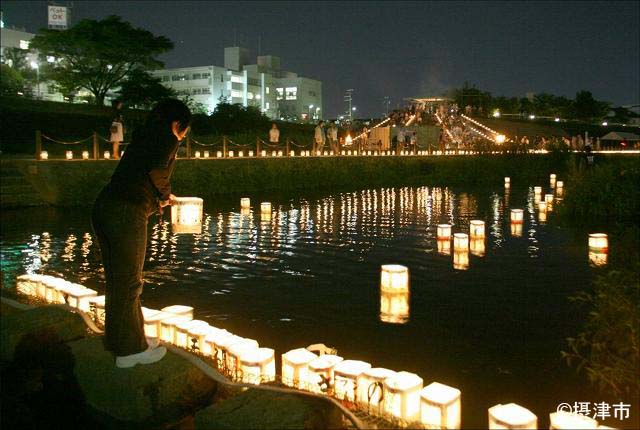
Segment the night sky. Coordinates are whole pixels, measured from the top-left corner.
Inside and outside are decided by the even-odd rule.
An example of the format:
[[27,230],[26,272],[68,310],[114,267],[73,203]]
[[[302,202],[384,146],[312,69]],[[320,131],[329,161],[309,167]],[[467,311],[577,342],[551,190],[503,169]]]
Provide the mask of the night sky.
[[[281,56],[283,68],[323,81],[325,116],[334,117],[344,112],[343,93],[348,88],[354,88],[354,104],[358,109],[358,116],[378,116],[384,111],[383,96],[390,96],[394,107],[405,97],[440,95],[449,88],[460,86],[466,81],[495,95],[523,96],[528,92],[545,92],[572,97],[581,89],[591,90],[595,97],[619,105],[639,104],[640,97],[640,1],[528,2],[304,2],[74,1],[72,23],[84,18],[98,19],[114,14],[157,35],[163,35],[174,41],[175,49],[161,58],[167,67],[223,65],[223,47],[234,45],[235,40],[256,55],[260,38],[261,53]],[[5,24],[34,32],[47,25],[46,1],[6,1],[1,2]]]

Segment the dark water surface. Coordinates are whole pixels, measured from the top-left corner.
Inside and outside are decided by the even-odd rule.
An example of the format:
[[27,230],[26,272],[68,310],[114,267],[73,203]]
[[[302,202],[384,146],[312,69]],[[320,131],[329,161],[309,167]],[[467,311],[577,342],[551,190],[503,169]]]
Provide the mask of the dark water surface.
[[[238,198],[205,202],[205,225],[201,235],[171,235],[169,223],[158,224],[152,216],[145,274],[144,306],[156,308],[179,303],[195,307],[195,317],[275,349],[277,356],[291,349],[321,342],[337,348],[342,357],[367,361],[376,366],[417,373],[428,383],[436,381],[462,389],[463,427],[486,427],[488,408],[498,403],[516,402],[538,414],[540,426],[548,427],[548,414],[561,402],[602,401],[602,397],[560,359],[566,338],[577,333],[586,316],[566,299],[570,295],[588,287],[594,273],[588,265],[586,236],[578,238],[538,221],[532,188],[483,190],[416,187],[368,189],[355,192],[314,194],[293,198],[251,195],[254,212],[241,215]],[[103,292],[103,276],[89,219],[89,208],[37,209],[2,211],[2,288],[11,288],[17,275],[27,272],[57,275]],[[392,324],[380,321],[380,264],[405,264],[411,271],[410,316],[406,324]],[[452,255],[439,254],[436,242],[436,224],[446,222],[454,224],[453,232],[467,232],[470,219],[483,219],[486,223],[485,256],[469,255],[469,270],[454,270]],[[521,238],[511,234],[508,208],[525,208],[525,219]],[[260,219],[259,202],[270,198],[274,210],[270,221]]]

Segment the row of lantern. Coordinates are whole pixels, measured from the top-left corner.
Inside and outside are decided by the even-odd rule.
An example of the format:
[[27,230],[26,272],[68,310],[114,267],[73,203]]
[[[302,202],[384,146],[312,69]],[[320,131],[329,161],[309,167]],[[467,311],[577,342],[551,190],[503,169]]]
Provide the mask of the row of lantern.
[[[70,160],[74,159],[74,152],[68,149],[65,153],[65,159]],[[44,150],[40,152],[40,160],[48,160],[49,156],[48,151]],[[90,157],[89,151],[84,150],[81,154],[81,159],[88,160]],[[111,151],[104,151],[103,156],[104,159],[111,159]],[[121,157],[124,152],[121,152]]]

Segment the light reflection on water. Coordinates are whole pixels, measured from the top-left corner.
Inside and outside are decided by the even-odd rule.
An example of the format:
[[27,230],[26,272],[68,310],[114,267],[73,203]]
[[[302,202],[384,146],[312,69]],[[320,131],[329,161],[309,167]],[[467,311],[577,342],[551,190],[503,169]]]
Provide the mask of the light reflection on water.
[[[318,342],[337,347],[342,356],[370,361],[378,366],[418,373],[428,381],[437,380],[464,390],[463,421],[478,426],[484,425],[486,408],[507,400],[547,408],[536,412],[547,413],[560,402],[555,381],[564,381],[568,391],[577,390],[575,382],[567,382],[571,370],[559,366],[559,350],[579,321],[565,297],[589,281],[588,257],[581,244],[573,244],[559,231],[540,221],[533,188],[459,192],[438,186],[371,189],[293,199],[260,199],[251,195],[253,210],[240,210],[239,202],[205,201],[202,235],[172,235],[169,221],[150,222],[143,305],[156,308],[178,303],[196,307],[196,317],[276,349],[280,352]],[[3,286],[9,287],[16,275],[27,272],[59,275],[102,292],[103,276],[89,222],[89,210],[75,212],[28,210],[18,211],[10,223],[3,222],[2,247]],[[452,223],[452,232],[469,233],[469,220],[485,220],[487,230],[485,239],[470,240],[468,251],[454,252],[451,241],[437,241],[436,224]],[[397,296],[381,292],[379,285],[380,264],[397,263],[411,268],[411,290]],[[524,223],[514,227],[509,220],[510,207],[525,208]],[[548,381],[533,395],[521,386],[523,380]],[[260,214],[260,202],[272,200],[272,214]],[[39,213],[40,224],[29,225],[27,213]]]

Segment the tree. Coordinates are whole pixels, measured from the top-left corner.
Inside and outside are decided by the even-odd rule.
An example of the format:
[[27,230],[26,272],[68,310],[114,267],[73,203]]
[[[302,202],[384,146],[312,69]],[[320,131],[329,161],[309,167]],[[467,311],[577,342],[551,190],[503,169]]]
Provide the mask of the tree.
[[174,44],[164,36],[155,36],[147,30],[133,27],[116,16],[110,16],[100,21],[84,19],[71,28],[63,31],[43,29],[40,34],[31,40],[30,47],[40,52],[41,58],[52,56],[57,60],[51,63],[43,61],[43,73],[61,87],[68,89],[86,89],[94,95],[96,104],[103,105],[105,97],[108,91],[120,85],[127,75],[134,70],[148,70],[162,67],[163,63],[156,59],[157,56],[172,49]]
[[574,118],[589,121],[598,120],[604,117],[609,112],[610,104],[606,102],[599,101],[594,99],[591,92],[583,90],[577,93],[575,99],[571,105],[571,113]]
[[0,94],[7,95],[16,96],[18,92],[23,91],[24,85],[24,79],[18,71],[11,67],[5,64],[0,64]]
[[163,86],[160,79],[153,76],[144,70],[140,69],[135,69],[130,72],[122,83],[118,92],[121,101],[128,106],[147,109],[162,99],[166,98],[175,97],[175,92],[171,89]]
[[231,135],[242,132],[259,132],[269,128],[269,119],[257,108],[251,106],[245,107],[239,104],[219,103],[211,116],[211,122],[213,127],[218,133]]

